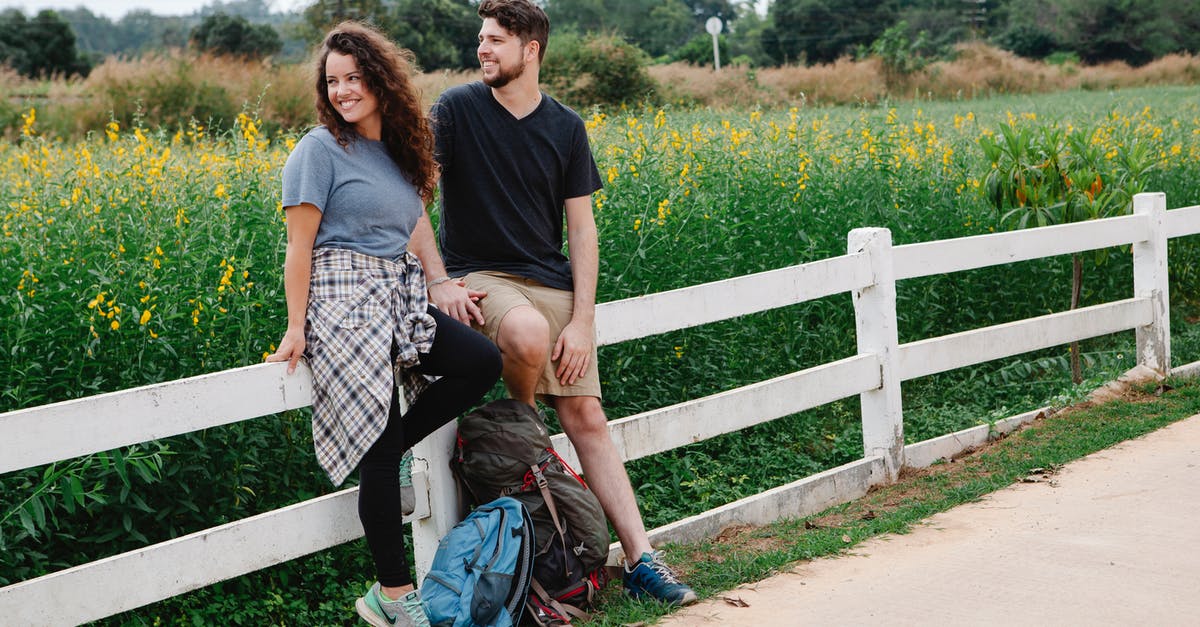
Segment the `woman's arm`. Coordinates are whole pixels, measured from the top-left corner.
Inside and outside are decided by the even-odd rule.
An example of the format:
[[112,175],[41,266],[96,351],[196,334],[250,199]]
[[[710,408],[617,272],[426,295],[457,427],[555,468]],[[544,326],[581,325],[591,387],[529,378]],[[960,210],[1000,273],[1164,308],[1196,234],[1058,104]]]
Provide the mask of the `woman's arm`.
[[287,225],[287,245],[284,269],[284,280],[288,317],[288,326],[276,352],[265,359],[269,362],[289,361],[288,374],[293,373],[306,347],[305,328],[312,264],[312,251],[322,214],[314,205],[306,204],[286,207]]
[[448,275],[436,244],[434,234],[428,213],[423,211],[411,235],[408,248],[421,262],[429,286],[428,293],[430,301],[441,310],[456,320],[469,325],[474,321],[482,326],[484,319],[477,302],[481,298],[485,297],[487,293],[467,289],[461,279],[444,280]]

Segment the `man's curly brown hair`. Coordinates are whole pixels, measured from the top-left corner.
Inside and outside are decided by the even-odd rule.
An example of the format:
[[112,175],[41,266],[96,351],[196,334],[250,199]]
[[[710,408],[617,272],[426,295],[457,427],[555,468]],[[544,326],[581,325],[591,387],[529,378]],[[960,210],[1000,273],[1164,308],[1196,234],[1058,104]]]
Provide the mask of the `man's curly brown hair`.
[[328,56],[333,52],[353,57],[360,73],[365,88],[376,97],[382,120],[381,138],[392,158],[411,181],[426,202],[431,201],[437,183],[438,171],[433,155],[433,134],[421,104],[420,94],[410,78],[414,70],[414,57],[410,51],[399,47],[374,28],[357,22],[343,22],[328,33],[317,53],[315,85],[316,91],[315,104],[319,122],[326,126],[343,147],[357,135],[354,125],[345,121],[329,100],[325,67]]

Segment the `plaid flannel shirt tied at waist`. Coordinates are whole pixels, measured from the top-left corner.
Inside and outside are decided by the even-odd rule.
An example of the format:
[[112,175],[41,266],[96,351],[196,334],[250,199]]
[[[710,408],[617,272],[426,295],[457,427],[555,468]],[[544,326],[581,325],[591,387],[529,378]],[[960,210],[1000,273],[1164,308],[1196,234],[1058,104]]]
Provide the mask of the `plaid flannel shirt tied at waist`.
[[313,438],[317,460],[335,485],[340,485],[359,462],[387,425],[394,385],[400,384],[409,408],[432,379],[417,372],[418,353],[429,353],[435,334],[435,321],[427,312],[428,301],[423,271],[418,259],[409,252],[395,262],[344,249],[320,248],[314,250],[306,326],[306,357],[313,374]]

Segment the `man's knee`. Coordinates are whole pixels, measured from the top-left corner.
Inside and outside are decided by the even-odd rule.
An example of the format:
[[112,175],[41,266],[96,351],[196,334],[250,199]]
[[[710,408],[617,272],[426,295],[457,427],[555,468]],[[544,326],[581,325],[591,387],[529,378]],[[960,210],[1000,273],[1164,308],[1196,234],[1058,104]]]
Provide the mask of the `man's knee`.
[[555,397],[553,404],[561,424],[571,438],[601,435],[607,435],[608,429],[607,418],[603,410],[599,398],[592,396]]
[[549,324],[545,317],[531,306],[518,306],[509,311],[502,320],[497,334],[497,343],[506,358],[514,358],[526,364],[543,364],[549,359]]

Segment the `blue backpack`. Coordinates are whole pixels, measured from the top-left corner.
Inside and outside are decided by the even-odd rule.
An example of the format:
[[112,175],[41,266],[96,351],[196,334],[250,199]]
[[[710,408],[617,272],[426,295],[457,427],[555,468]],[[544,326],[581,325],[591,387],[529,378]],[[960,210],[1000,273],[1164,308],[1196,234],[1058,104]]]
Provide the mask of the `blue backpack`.
[[532,521],[524,505],[512,497],[502,497],[476,508],[441,539],[430,569],[420,587],[420,594],[426,614],[432,627],[510,627],[519,624],[532,577],[534,534]]

